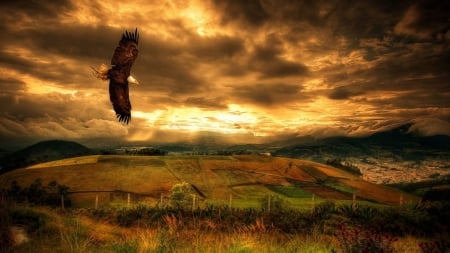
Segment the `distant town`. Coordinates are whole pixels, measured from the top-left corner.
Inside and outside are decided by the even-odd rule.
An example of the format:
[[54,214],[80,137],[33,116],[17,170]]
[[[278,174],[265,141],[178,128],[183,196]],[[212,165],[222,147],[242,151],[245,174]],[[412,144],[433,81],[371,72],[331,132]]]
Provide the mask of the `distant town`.
[[445,176],[450,175],[450,166],[448,160],[424,160],[419,162],[405,161],[400,162],[386,159],[379,160],[381,159],[367,158],[369,159],[348,159],[351,163],[360,169],[363,178],[367,181],[379,184],[384,184],[404,182],[417,182],[432,179],[436,179]]

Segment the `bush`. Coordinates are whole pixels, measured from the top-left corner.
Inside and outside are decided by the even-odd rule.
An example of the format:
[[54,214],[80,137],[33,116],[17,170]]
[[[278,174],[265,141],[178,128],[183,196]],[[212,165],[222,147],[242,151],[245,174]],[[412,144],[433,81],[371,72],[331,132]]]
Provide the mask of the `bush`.
[[152,209],[141,205],[135,208],[129,209],[121,209],[118,213],[116,217],[116,220],[119,226],[128,227],[134,224],[135,222],[140,220],[146,217],[148,217],[148,213],[152,211]]
[[279,195],[270,195],[266,197],[265,197],[260,200],[261,209],[263,210],[270,211],[279,211],[287,208],[288,206],[286,201],[278,196]]
[[170,204],[174,207],[178,209],[188,209],[193,206],[192,205],[193,200],[193,196],[195,193],[192,187],[189,183],[185,182],[181,182],[183,183],[175,184],[172,188],[172,192],[170,196]]
[[47,223],[48,217],[44,214],[37,212],[30,208],[16,208],[18,209],[13,209],[11,212],[11,217],[12,223],[16,225],[20,225],[27,228],[27,232],[32,233],[36,232],[44,228]]
[[71,206],[71,202],[68,197],[68,193],[69,187],[62,185],[58,184],[56,181],[52,181],[46,186],[43,185],[41,179],[37,178],[30,186],[23,188],[15,181],[12,182],[10,188],[6,191],[8,198],[18,203],[28,203],[38,205],[44,205],[56,207],[61,205],[61,196],[65,197],[64,198],[64,206]]
[[429,242],[424,242],[419,244],[419,246],[421,250],[421,252],[426,253],[443,253],[447,252],[448,249],[450,249],[450,240],[446,238],[444,239],[440,239]]
[[8,252],[8,251],[13,244],[13,239],[10,232],[9,227],[12,223],[10,215],[10,211],[5,204],[0,201],[0,252]]
[[343,253],[357,253],[361,252],[374,253],[383,252],[387,253],[394,252],[393,243],[396,239],[389,234],[385,234],[379,233],[374,230],[365,230],[358,226],[351,227],[341,224],[338,228],[336,235],[335,235],[338,240],[339,246]]
[[327,201],[329,200],[326,201],[321,203],[314,207],[313,211],[312,212],[312,218],[318,220],[322,220],[329,219],[335,211],[336,207],[335,208],[335,203],[332,201]]
[[346,171],[358,176],[362,176],[361,170],[356,166],[347,161],[343,161],[340,159],[338,158],[334,158],[336,159],[330,159],[326,161],[326,164]]

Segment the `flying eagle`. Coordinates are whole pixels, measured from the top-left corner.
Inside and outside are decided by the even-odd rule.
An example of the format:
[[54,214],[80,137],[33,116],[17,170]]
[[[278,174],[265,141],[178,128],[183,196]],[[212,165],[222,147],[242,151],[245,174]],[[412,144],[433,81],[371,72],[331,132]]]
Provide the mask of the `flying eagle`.
[[100,79],[105,80],[109,80],[109,90],[110,100],[113,106],[113,108],[119,121],[128,124],[131,118],[131,105],[129,97],[129,83],[138,84],[137,80],[130,75],[132,65],[138,55],[138,48],[139,34],[137,29],[133,32],[135,33],[126,31],[124,32],[120,41],[113,54],[111,61],[111,68],[106,67],[103,63],[98,70],[93,68],[95,76]]

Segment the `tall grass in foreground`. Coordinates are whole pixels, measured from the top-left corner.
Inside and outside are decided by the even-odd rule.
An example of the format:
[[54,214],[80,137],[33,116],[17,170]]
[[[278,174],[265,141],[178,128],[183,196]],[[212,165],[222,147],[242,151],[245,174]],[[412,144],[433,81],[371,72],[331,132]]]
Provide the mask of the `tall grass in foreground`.
[[[162,209],[144,206],[139,206],[129,209],[68,209],[64,211],[40,207],[31,207],[17,206],[4,209],[2,217],[10,224],[24,224],[31,240],[27,243],[12,247],[9,252],[428,252],[438,252],[448,246],[448,239],[440,239],[441,235],[449,235],[445,232],[448,227],[447,206],[435,204],[420,206],[381,209],[363,206],[349,207],[335,206],[333,202],[327,202],[316,206],[312,212],[301,212],[282,208],[270,211],[255,209],[231,209],[227,207],[213,207],[192,210],[169,208]],[[431,228],[424,228],[420,226],[435,226]]]

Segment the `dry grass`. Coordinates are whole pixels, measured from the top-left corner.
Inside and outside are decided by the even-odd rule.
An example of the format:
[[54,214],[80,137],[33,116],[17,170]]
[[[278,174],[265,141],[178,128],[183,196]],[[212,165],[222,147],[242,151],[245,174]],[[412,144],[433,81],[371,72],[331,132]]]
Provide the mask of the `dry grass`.
[[[29,241],[12,249],[12,252],[137,252],[141,253],[152,252],[312,252],[330,252],[334,249],[338,249],[339,242],[334,236],[321,233],[317,230],[313,230],[311,234],[287,234],[273,229],[261,218],[256,219],[252,224],[238,226],[231,231],[226,232],[218,229],[219,225],[207,220],[198,223],[196,227],[187,227],[181,219],[174,215],[167,215],[162,218],[163,226],[159,227],[149,227],[143,224],[127,228],[121,227],[87,217],[80,213],[55,211],[47,208],[33,208],[33,210],[47,217],[47,223],[39,231],[29,235]],[[421,252],[418,244],[425,240],[407,236],[398,238],[393,245],[395,252]]]
[[90,156],[84,156],[80,157],[70,158],[54,161],[47,162],[34,165],[31,166],[26,169],[34,169],[50,167],[63,166],[68,166],[76,164],[90,164],[97,163],[99,155],[94,155]]

